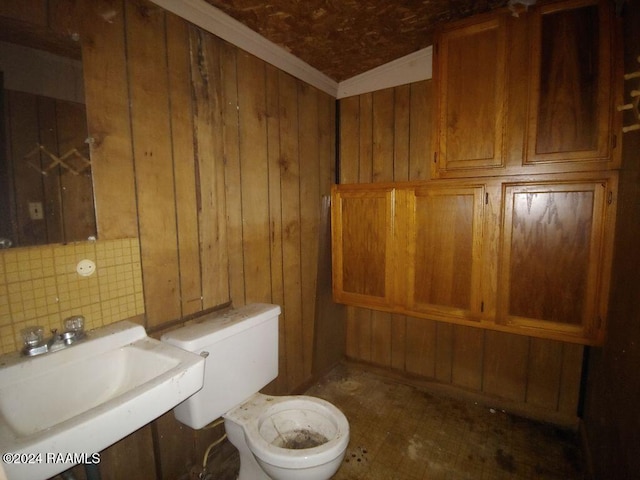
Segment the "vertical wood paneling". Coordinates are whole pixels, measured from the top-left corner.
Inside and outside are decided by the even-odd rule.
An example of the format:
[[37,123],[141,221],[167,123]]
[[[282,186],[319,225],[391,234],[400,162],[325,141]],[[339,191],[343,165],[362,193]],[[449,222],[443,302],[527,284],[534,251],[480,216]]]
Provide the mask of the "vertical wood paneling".
[[340,136],[339,167],[340,183],[357,183],[359,180],[360,153],[359,155],[359,134],[360,96],[353,96],[340,101]]
[[225,185],[223,129],[220,68],[220,42],[213,37],[193,29],[190,34],[191,62],[194,96],[194,141],[198,172],[197,185],[199,194],[198,199],[199,240],[200,244],[203,308],[210,308],[229,301],[229,255],[227,242]]
[[[582,353],[582,347],[538,340],[532,342],[526,337],[422,319],[369,311],[363,308],[347,307],[346,357],[395,369],[480,393],[503,398],[525,406],[566,415],[568,419],[576,414]],[[430,181],[430,164],[433,160],[433,149],[431,136],[433,119],[432,82],[424,81],[404,86],[340,100],[340,183],[353,183],[383,180],[404,181]],[[491,190],[485,221],[492,225],[501,220],[495,207],[499,202],[500,190]],[[482,281],[483,298],[495,298],[496,272],[492,270],[491,276]],[[488,240],[487,254],[499,247],[497,237]],[[489,314],[495,311],[494,302],[486,300],[485,311]]]
[[[291,393],[310,379],[314,329],[321,196],[328,194],[335,177],[335,99],[167,13],[146,0],[80,1],[88,114],[98,209],[98,234],[104,238],[141,236],[147,326],[158,330],[178,319],[230,301],[237,306],[250,301],[274,302],[283,306],[280,337],[280,377],[268,388],[275,394]],[[102,474],[108,478],[134,477],[140,471],[150,478],[174,478],[184,474],[195,457],[199,462],[211,433],[186,435],[175,422],[157,421],[153,436],[145,428],[113,446]],[[184,451],[165,439],[173,435],[190,445]],[[131,451],[145,450],[135,463],[128,458]],[[67,9],[68,2],[57,4]]]
[[559,412],[569,415],[574,415],[577,413],[580,393],[580,382],[582,374],[582,366],[584,354],[584,345],[564,343],[563,345],[561,375],[560,380],[558,406],[557,408]]
[[432,161],[433,149],[431,145],[432,140],[431,137],[433,118],[432,81],[423,81],[411,84],[410,140],[409,177],[410,180],[428,180],[430,175],[430,161]]
[[242,250],[244,261],[245,299],[247,303],[258,302],[269,302],[271,298],[270,249],[268,177],[265,82],[265,67],[263,62],[252,56],[240,51],[237,56],[237,70],[243,74],[237,76],[238,84],[239,139],[241,179],[240,187],[242,208]]
[[[393,135],[394,125],[394,89],[386,89],[372,93],[371,138],[372,148],[372,182],[393,181],[394,171],[394,139]],[[371,316],[371,323],[372,341],[371,348],[372,362],[384,366],[391,367],[392,337],[392,314],[384,312],[373,312]]]
[[[266,101],[268,156],[269,195],[269,207],[271,279],[271,302],[283,306],[284,302],[283,242],[282,219],[282,199],[280,157],[280,131],[279,108],[279,76],[278,71],[274,66],[266,65]],[[289,391],[287,349],[282,347],[286,345],[286,332],[284,316],[281,314],[279,321],[279,374],[272,391],[277,392]]]
[[167,14],[166,20],[167,40],[167,61],[170,101],[171,140],[175,181],[176,213],[180,278],[180,295],[182,316],[189,315],[202,310],[202,287],[200,271],[200,255],[198,237],[198,225],[196,188],[196,169],[193,142],[193,115],[191,94],[190,55],[188,26],[186,22],[175,15]]
[[359,117],[359,145],[358,149],[359,153],[359,174],[358,181],[362,183],[373,181],[373,94],[371,93],[360,94]]
[[394,119],[392,135],[394,151],[393,174],[394,181],[409,181],[409,173],[410,132],[411,106],[411,85],[409,84],[394,88]]
[[237,307],[242,306],[246,303],[245,294],[245,274],[244,257],[242,253],[243,244],[242,195],[241,185],[242,179],[241,168],[239,130],[239,109],[236,49],[225,43],[220,42],[220,74],[223,94],[222,103],[222,132],[224,153],[226,200],[226,226],[229,255],[228,259],[230,275],[229,281],[230,295]]
[[303,343],[302,318],[302,288],[300,212],[300,156],[298,138],[299,119],[298,114],[298,93],[295,79],[280,71],[279,75],[280,109],[280,165],[282,194],[283,262],[284,286],[284,322],[287,358],[287,372],[290,385],[299,385],[304,379],[304,355],[300,347]]
[[458,325],[454,325],[452,339],[452,365],[451,384],[478,391],[482,390],[483,357],[484,349],[484,330],[468,327]]
[[436,329],[436,322],[429,320],[410,317],[406,317],[406,370],[410,373],[427,377],[434,377],[435,373]]
[[[96,213],[98,237],[102,239],[114,239],[138,236],[138,214],[135,195],[135,179],[131,135],[131,121],[129,111],[129,91],[125,51],[124,6],[122,1],[97,0],[91,1],[83,0],[81,4],[81,28],[83,67],[85,74],[85,93],[88,129],[91,149],[92,169],[96,202]],[[107,13],[111,14],[108,20],[102,16]]]
[[529,341],[528,337],[486,330],[484,334],[485,338],[483,369],[483,391],[487,393],[518,402],[525,402],[527,382],[527,360],[529,356]]
[[452,383],[453,353],[453,333],[454,327],[452,324],[438,323],[436,329],[436,357],[435,378],[440,381],[446,383]]
[[166,49],[164,15],[158,13],[157,9],[143,1],[126,3],[128,79],[131,102],[132,137],[136,176],[136,187],[139,216],[139,231],[144,290],[154,293],[154,297],[145,298],[145,309],[149,326],[156,326],[181,316],[179,292],[179,276],[177,246],[176,205],[174,184],[169,107],[169,89],[166,65]]
[[560,342],[535,338],[530,338],[530,353],[528,361],[528,377],[526,397],[527,403],[551,410],[555,410],[558,406],[559,394],[559,387],[561,383],[562,361],[562,343]]
[[301,277],[302,301],[302,342],[304,369],[304,374],[307,379],[310,375],[313,356],[313,340],[317,278],[318,242],[321,203],[320,184],[319,137],[317,90],[300,82],[296,82],[298,86],[299,116],[300,187],[301,257],[301,268],[304,273]]
[[151,425],[146,425],[139,430],[100,452],[100,469],[101,479],[106,480],[120,480],[123,478],[146,478],[150,479],[157,478],[157,472],[154,460],[154,455],[152,433],[152,429]]

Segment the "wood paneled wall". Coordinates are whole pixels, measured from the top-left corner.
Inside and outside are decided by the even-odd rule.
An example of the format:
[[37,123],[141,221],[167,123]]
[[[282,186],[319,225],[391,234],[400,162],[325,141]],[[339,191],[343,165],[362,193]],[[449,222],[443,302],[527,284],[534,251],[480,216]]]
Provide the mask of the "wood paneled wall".
[[328,194],[334,177],[335,99],[145,1],[129,0],[123,2],[101,1],[85,2],[82,23],[83,48],[89,129],[93,142],[99,237],[104,238],[140,235],[147,327],[156,331],[175,321],[228,302],[238,306],[251,302],[270,302],[282,305],[280,376],[275,391],[288,392],[302,385],[311,375],[319,228],[322,196]]
[[[271,302],[283,306],[280,329],[280,369],[278,379],[265,390],[279,395],[300,389],[312,378],[319,243],[323,200],[335,178],[335,99],[144,0],[72,0],[49,2],[40,0],[27,2],[43,26],[62,8],[76,18],[81,37],[87,111],[97,210],[98,237],[105,239],[140,237],[146,327],[156,334],[197,313],[232,303],[235,307],[251,302]],[[222,434],[223,427],[199,433],[178,424],[171,412],[104,451],[100,468],[104,478],[176,478],[187,473],[190,465],[200,464],[207,445]],[[20,17],[8,0],[1,0],[0,14]],[[341,353],[344,339],[338,336],[330,340],[341,346],[332,350]],[[76,23],[60,27],[59,31],[76,31]]]
[[[622,162],[618,203],[615,251],[612,277],[607,339],[602,348],[592,348],[589,355],[588,378],[585,397],[584,431],[594,479],[625,478],[635,478],[640,470],[640,435],[640,410],[637,404],[640,393],[640,377],[638,373],[640,362],[640,252],[637,247],[640,231],[640,131],[624,133],[622,140]],[[640,31],[637,27],[640,20],[640,8],[629,6],[623,10],[624,58],[625,72],[629,73],[640,70]],[[640,88],[640,82],[636,79],[625,82],[625,104],[631,99],[631,90]],[[630,125],[638,121],[630,111],[623,114],[623,124]]]
[[[583,346],[575,345],[385,313],[350,306],[347,310],[347,334],[346,353],[348,358],[470,392],[503,404],[522,413],[559,422],[576,423],[582,366]],[[353,183],[416,180],[430,181],[431,142],[433,94],[431,80],[421,82],[340,100],[340,143],[339,170],[341,183]]]

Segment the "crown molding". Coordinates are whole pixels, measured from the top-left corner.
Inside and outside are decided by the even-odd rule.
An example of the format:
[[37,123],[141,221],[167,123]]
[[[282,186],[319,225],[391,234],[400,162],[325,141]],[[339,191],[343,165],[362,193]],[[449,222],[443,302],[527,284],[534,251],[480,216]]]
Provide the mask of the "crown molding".
[[215,7],[202,0],[151,0],[156,4],[201,28],[246,51],[301,80],[338,99],[370,92],[431,78],[432,74],[432,46],[428,47],[338,83],[329,77],[279,46],[255,32]]
[[318,70],[309,65],[279,46],[260,35],[218,9],[202,0],[151,0],[156,4],[207,31],[221,38],[267,62],[336,98],[338,83]]
[[433,48],[430,46],[400,58],[338,83],[337,99],[343,98],[410,83],[432,78],[432,66]]

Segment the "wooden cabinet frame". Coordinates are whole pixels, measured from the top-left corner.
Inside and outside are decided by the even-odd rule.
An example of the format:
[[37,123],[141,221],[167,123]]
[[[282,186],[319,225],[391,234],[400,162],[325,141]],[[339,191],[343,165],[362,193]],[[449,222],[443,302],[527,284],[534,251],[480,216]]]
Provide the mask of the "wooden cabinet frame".
[[[596,168],[606,168],[608,163],[615,162],[615,158],[611,158],[613,118],[612,100],[616,97],[613,88],[613,69],[614,59],[612,55],[612,25],[610,8],[605,2],[597,0],[570,0],[543,5],[534,9],[531,18],[530,60],[529,113],[525,153],[523,165],[543,167],[547,164],[561,163],[566,164],[560,168],[575,170],[577,161],[584,162],[599,162]],[[543,51],[545,47],[561,49],[563,45],[543,45],[542,23],[546,17],[586,7],[594,7],[597,11],[598,44],[596,45],[598,62],[594,67],[597,73],[597,92],[594,101],[597,109],[595,125],[595,146],[590,149],[570,151],[553,151],[542,153],[536,151],[540,122],[539,116],[541,97],[540,79],[542,72]],[[585,103],[591,99],[584,98]],[[581,102],[579,98],[573,101]],[[577,96],[580,92],[574,92]]]
[[[606,0],[566,0],[540,3],[515,18],[503,9],[446,25],[437,32],[434,44],[434,136],[431,166],[432,178],[480,178],[501,175],[532,175],[587,171],[601,171],[619,167],[621,159],[620,141],[621,115],[616,115],[615,106],[623,103],[622,58],[620,23],[614,16],[613,3]],[[475,54],[486,58],[481,72],[485,91],[495,84],[499,94],[493,95],[493,89],[485,95],[473,94],[474,80],[471,69],[462,59],[469,59],[469,66],[476,60]],[[487,53],[478,41],[477,51],[471,39],[494,32],[497,40],[495,52]],[[597,43],[587,46],[569,44],[566,40],[580,33],[590,39],[597,30]],[[554,15],[568,15],[574,25],[563,32],[565,22],[549,23]],[[546,78],[554,86],[541,89],[541,78]],[[583,29],[583,17],[590,20],[592,27]],[[558,67],[554,75],[548,74],[549,66]],[[492,155],[487,155],[488,145],[492,145]]]
[[[506,14],[461,22],[440,32],[436,45],[434,80],[437,86],[437,114],[436,119],[437,133],[433,169],[434,175],[450,172],[464,172],[474,169],[483,168],[488,170],[504,167],[504,128],[506,116],[507,65]],[[478,53],[473,51],[466,52],[468,45],[454,49],[454,43],[466,40],[484,46],[483,54],[496,55],[493,61],[477,57]],[[474,141],[474,136],[482,136],[484,146],[478,146],[478,140]],[[496,48],[486,49],[494,41]],[[471,68],[469,64],[476,66],[469,71],[463,70]],[[460,71],[450,71],[454,67]],[[455,64],[448,63],[452,58]],[[459,152],[453,152],[455,146]],[[471,58],[464,58],[465,53]]]
[[[485,189],[483,185],[466,185],[462,186],[430,184],[401,190],[405,198],[403,221],[406,238],[406,254],[397,260],[406,272],[403,290],[405,294],[402,303],[408,311],[424,313],[435,319],[449,319],[454,318],[471,321],[479,321],[483,308],[481,289]],[[432,266],[421,265],[417,260],[420,252],[418,241],[420,236],[434,251],[426,252]],[[418,203],[422,197],[426,203],[439,203],[442,211],[421,211]],[[434,238],[428,228],[419,229],[422,220],[428,220],[430,212],[434,218],[430,220],[434,234],[445,238]],[[418,284],[416,275],[421,275],[423,282]],[[445,218],[446,213],[455,218]]]
[[[390,310],[394,302],[395,255],[394,250],[396,229],[395,224],[395,189],[391,187],[372,188],[366,185],[352,185],[346,188],[333,187],[332,194],[331,220],[332,224],[333,276],[333,285],[334,297],[337,302]],[[361,236],[354,244],[350,244],[349,221],[354,228],[364,228],[363,236],[376,224],[384,223],[384,232],[372,232],[379,244],[372,241],[363,249],[362,244],[367,241]],[[348,203],[354,201],[370,207],[361,213],[360,218],[351,218]],[[358,264],[354,264],[349,252],[360,245],[363,256]],[[381,275],[374,290],[366,288],[367,283],[373,275]],[[362,291],[356,291],[361,287]],[[379,261],[381,255],[383,260]]]
[[[615,209],[613,205],[617,189],[617,174],[612,172],[601,175],[582,175],[572,180],[555,176],[554,180],[538,182],[505,182],[502,187],[503,197],[499,277],[498,282],[498,309],[496,321],[499,325],[511,327],[535,336],[597,344],[604,340],[604,335],[608,303],[609,275],[611,267],[615,221]],[[576,303],[568,306],[567,310],[580,306],[579,311],[573,312],[572,322],[538,318],[512,312],[513,266],[518,262],[514,258],[515,242],[522,241],[528,242],[538,255],[542,255],[541,248],[536,242],[546,241],[563,228],[562,222],[568,220],[575,228],[575,233],[568,227],[564,235],[579,234],[583,243],[589,245],[582,254],[582,266],[579,259],[558,257],[558,264],[542,268],[550,276],[549,283],[567,279],[567,290],[572,290],[571,284],[580,284],[581,298],[567,296],[567,303]],[[582,219],[577,207],[573,210],[565,208],[568,218],[563,219],[550,202],[546,205],[547,211],[540,214],[541,229],[556,230],[550,234],[541,233],[535,240],[531,231],[521,234],[527,228],[522,226],[523,221],[517,221],[516,196],[527,197],[528,209],[534,209],[533,197],[565,197],[569,203],[568,196],[589,198],[591,202],[590,211],[582,208]],[[560,304],[563,292],[551,292],[558,297],[554,301]],[[527,280],[533,285],[537,279],[531,274]],[[574,253],[579,248],[572,246],[566,257]],[[563,315],[547,312],[550,317]],[[566,266],[576,266],[575,272]],[[537,258],[538,265],[544,258]],[[563,264],[566,271],[560,270]],[[553,278],[554,271],[558,278]]]
[[[602,344],[605,332],[615,224],[615,203],[617,195],[617,171],[588,173],[536,175],[488,178],[483,182],[460,180],[412,183],[338,185],[333,188],[332,201],[333,291],[336,302],[435,320],[543,338],[586,344]],[[429,255],[418,255],[418,233],[422,234],[421,246],[436,245],[434,254],[453,255],[445,239],[429,240],[428,233],[419,232],[429,222],[418,222],[417,198],[437,198],[466,199],[461,208],[453,207],[454,215],[461,211],[472,217],[461,222],[466,226],[462,242],[464,254],[459,260],[470,263],[462,276],[453,281],[465,283],[464,304],[449,300],[436,283],[435,294],[421,292],[416,277],[418,258],[427,259]],[[376,199],[380,208],[378,225],[386,230],[374,236],[385,246],[377,256],[379,265],[363,268],[362,282],[368,282],[367,271],[383,275],[384,289],[380,295],[363,294],[344,288],[345,244],[349,247],[348,230],[344,228],[343,206],[345,201],[359,198]],[[562,209],[537,224],[535,218],[529,219],[530,228],[556,228],[561,236],[560,246],[552,246],[550,258],[582,267],[574,272],[558,270],[581,286],[573,297],[563,290],[564,284],[556,282],[557,289],[549,293],[535,273],[554,274],[553,268],[548,269],[537,257],[541,243],[550,237],[543,233],[533,240],[526,236],[532,232],[517,230],[514,203],[515,195],[537,195],[553,199]],[[511,310],[511,292],[517,293],[534,277],[539,280],[525,296],[534,305],[543,294],[550,297],[545,301],[554,308],[561,306],[564,298],[577,299],[584,305],[569,321],[557,321],[519,314]],[[523,244],[532,259],[517,290],[510,268]],[[447,261],[441,265],[426,269],[426,276],[436,275],[432,282],[442,281],[444,290],[452,281],[453,262]],[[581,241],[589,246],[573,264],[572,251]],[[585,197],[589,206],[583,202],[573,218],[575,200]],[[455,227],[445,226],[445,237],[455,234]],[[350,212],[353,217],[366,217],[366,212]],[[444,219],[444,209],[430,212]],[[567,223],[557,228],[549,222]],[[431,260],[438,261],[432,254]]]

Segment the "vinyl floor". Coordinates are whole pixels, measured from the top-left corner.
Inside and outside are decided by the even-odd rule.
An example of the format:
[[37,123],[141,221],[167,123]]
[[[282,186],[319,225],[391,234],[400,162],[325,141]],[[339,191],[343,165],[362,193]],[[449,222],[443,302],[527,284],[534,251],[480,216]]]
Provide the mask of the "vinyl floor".
[[[333,478],[337,480],[453,480],[465,479],[480,480],[523,479],[548,480],[586,479],[577,432],[518,417],[481,405],[434,394],[427,390],[400,383],[351,365],[338,365],[305,393],[330,401],[344,412],[350,422],[350,441],[342,466]],[[227,468],[237,471],[237,466],[231,458]],[[214,478],[226,478],[223,474]]]

